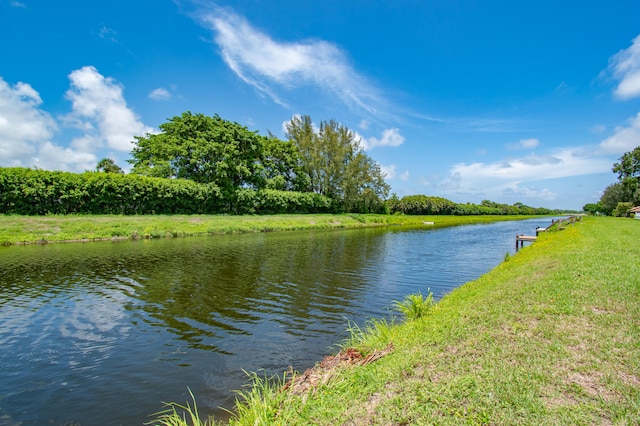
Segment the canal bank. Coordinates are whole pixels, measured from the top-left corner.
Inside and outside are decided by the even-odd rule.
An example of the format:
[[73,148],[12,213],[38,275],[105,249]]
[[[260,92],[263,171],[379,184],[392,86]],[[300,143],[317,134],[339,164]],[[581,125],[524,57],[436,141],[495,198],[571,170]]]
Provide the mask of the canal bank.
[[512,220],[523,220],[542,216],[492,216],[488,215],[470,216],[427,216],[360,214],[302,214],[298,215],[255,215],[239,216],[217,215],[154,215],[136,216],[102,215],[61,215],[39,216],[0,215],[0,245],[44,244],[58,242],[79,242],[153,239],[245,233],[286,231],[295,230],[316,230],[389,226],[421,226],[438,227]]
[[346,368],[308,394],[297,396],[263,386],[262,399],[248,394],[249,402],[231,424],[478,424],[636,424],[640,414],[640,308],[640,246],[636,243],[640,230],[635,221],[615,218],[588,218],[560,232],[541,235],[537,242],[511,257],[487,274],[458,288],[441,300],[428,317],[391,327],[372,323],[369,332],[358,348],[367,354],[393,343],[394,351],[368,365]]

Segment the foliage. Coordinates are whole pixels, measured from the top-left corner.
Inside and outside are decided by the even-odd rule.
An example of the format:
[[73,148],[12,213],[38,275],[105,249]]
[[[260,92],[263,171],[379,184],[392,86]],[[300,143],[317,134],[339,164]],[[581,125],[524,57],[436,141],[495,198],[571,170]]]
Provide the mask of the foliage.
[[325,195],[337,201],[341,210],[349,212],[378,212],[384,210],[383,200],[387,197],[390,186],[384,181],[384,175],[379,165],[364,152],[354,132],[333,120],[321,122],[317,133],[309,116],[294,116],[286,126],[287,136],[299,152],[302,169],[308,178],[307,191]]
[[607,215],[617,215],[621,213],[617,208],[619,203],[630,203],[633,205],[640,205],[640,145],[633,150],[625,153],[620,157],[619,162],[613,164],[612,171],[618,175],[618,182],[617,182],[606,187],[600,199],[599,205],[603,208],[599,211]]
[[265,188],[286,191],[296,191],[300,192],[305,191],[309,184],[309,177],[304,171],[302,167],[299,153],[296,146],[290,141],[283,141],[270,134],[268,137],[263,140],[264,148],[264,152],[262,160],[262,168],[263,178],[267,187]]
[[625,152],[620,158],[618,163],[614,163],[612,170],[613,172],[618,174],[618,178],[621,182],[625,178],[636,178],[640,177],[640,146],[639,146],[629,152]]
[[238,188],[260,188],[265,186],[264,177],[260,172],[262,168],[260,161],[263,155],[263,137],[239,124],[225,120],[216,115],[212,117],[186,112],[160,125],[161,133],[135,137],[136,141],[130,162],[133,166],[132,173],[148,176],[189,179],[199,183],[210,183],[218,186],[224,199],[231,199]]
[[602,212],[607,215],[612,215],[619,202],[627,202],[633,196],[629,192],[627,186],[622,182],[616,182],[606,187],[600,199],[599,203],[602,207]]
[[436,304],[431,291],[429,289],[427,296],[423,296],[420,292],[408,295],[403,301],[398,301],[394,303],[395,309],[404,315],[407,320],[415,320],[426,316]]
[[634,205],[630,202],[619,202],[616,207],[612,213],[612,216],[621,217],[625,217],[629,216],[629,212],[633,206]]
[[79,213],[84,214],[208,214],[226,213],[245,214],[306,213],[328,213],[334,209],[332,200],[319,194],[272,190],[237,189],[231,196],[232,202],[222,197],[219,188],[212,183],[200,184],[188,179],[169,179],[111,173],[87,172],[79,174],[64,172],[37,170],[22,168],[0,168],[0,213],[10,214],[34,215]]
[[582,210],[589,214],[594,215],[595,215],[603,211],[603,207],[601,203],[600,202],[596,203],[589,203],[584,205]]
[[390,213],[397,213],[413,215],[545,215],[562,213],[562,211],[543,208],[535,208],[527,206],[521,203],[516,203],[512,205],[501,204],[485,200],[479,205],[469,203],[463,204],[454,202],[441,197],[437,197],[422,195],[412,195],[403,197],[400,199],[394,194],[387,202]]
[[98,162],[96,167],[96,171],[100,172],[101,171],[108,173],[116,173],[123,174],[124,172],[119,166],[115,164],[114,160],[108,158],[104,158]]
[[203,185],[189,180],[179,179],[164,179],[114,173],[87,172],[79,174],[64,172],[37,170],[22,168],[0,168],[0,213],[32,215],[80,213],[93,214],[174,214],[179,213],[194,214],[215,211],[219,202],[219,190],[213,185]]

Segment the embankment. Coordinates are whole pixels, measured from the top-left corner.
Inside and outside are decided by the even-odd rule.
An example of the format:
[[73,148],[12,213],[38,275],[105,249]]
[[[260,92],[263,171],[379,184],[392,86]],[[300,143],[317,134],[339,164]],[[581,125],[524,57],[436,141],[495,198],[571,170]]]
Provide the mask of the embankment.
[[252,399],[231,424],[358,424],[637,424],[640,417],[640,247],[640,222],[627,219],[587,218],[561,231],[542,235],[537,242],[509,258],[489,273],[459,288],[441,300],[429,316],[390,327],[372,324],[367,337],[359,349],[369,353],[393,343],[394,351],[374,362],[345,368],[306,394],[296,395],[266,389],[262,400]]

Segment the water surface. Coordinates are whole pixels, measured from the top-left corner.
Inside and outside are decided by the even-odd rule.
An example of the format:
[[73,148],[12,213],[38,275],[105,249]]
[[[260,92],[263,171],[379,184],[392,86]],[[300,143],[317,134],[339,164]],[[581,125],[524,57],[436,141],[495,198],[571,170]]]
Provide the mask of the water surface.
[[78,424],[83,425],[138,425],[150,420],[149,415],[162,409],[162,401],[186,402],[188,387],[192,389],[204,414],[224,415],[218,407],[233,407],[233,389],[239,389],[247,378],[242,370],[279,374],[290,366],[301,372],[330,352],[330,347],[343,339],[348,320],[362,325],[368,318],[386,316],[393,301],[415,292],[432,290],[437,298],[490,270],[515,249],[516,233],[532,234],[537,226],[549,225],[551,218],[443,228],[377,228],[329,231],[302,231],[153,240],[0,247],[0,425]]

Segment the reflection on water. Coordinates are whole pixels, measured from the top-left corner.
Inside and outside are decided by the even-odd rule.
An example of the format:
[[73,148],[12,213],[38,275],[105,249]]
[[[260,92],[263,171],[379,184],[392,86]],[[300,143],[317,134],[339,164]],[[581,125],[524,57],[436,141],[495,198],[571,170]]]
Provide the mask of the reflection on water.
[[209,413],[221,414],[219,406],[232,407],[232,389],[239,389],[246,379],[242,370],[279,373],[291,366],[300,371],[310,367],[343,338],[348,319],[360,323],[369,318],[385,315],[391,302],[413,292],[432,290],[437,298],[464,282],[477,278],[501,261],[506,252],[513,252],[515,233],[530,233],[551,219],[436,229],[373,228],[361,230],[230,235],[213,237],[0,248],[0,421],[0,425],[63,424],[73,422],[90,425],[141,424],[162,407],[161,401],[187,401],[187,386],[197,395],[199,406]]

